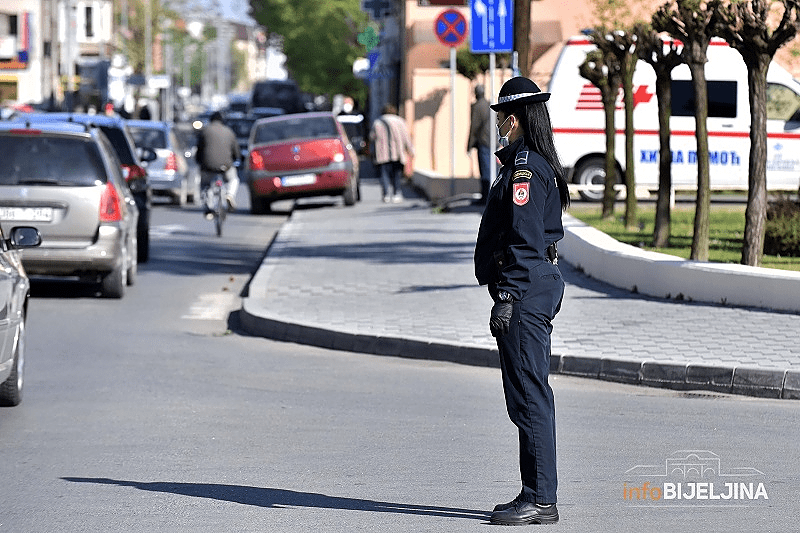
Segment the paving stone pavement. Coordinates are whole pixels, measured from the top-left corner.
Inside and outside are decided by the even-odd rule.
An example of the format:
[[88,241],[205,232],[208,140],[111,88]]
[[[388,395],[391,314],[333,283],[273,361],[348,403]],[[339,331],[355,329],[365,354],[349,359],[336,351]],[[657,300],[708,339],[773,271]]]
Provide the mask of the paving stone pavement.
[[[481,213],[477,207],[463,207],[444,213],[433,210],[427,201],[408,190],[402,204],[382,204],[377,181],[362,181],[362,201],[354,207],[316,202],[296,206],[289,220],[284,224],[250,283],[242,308],[242,324],[250,333],[288,341],[368,353],[448,360],[468,364],[498,366],[497,347],[487,328],[491,297],[474,280],[472,258]],[[651,298],[593,280],[563,261],[559,264],[567,284],[562,310],[554,321],[551,367],[553,372],[670,388],[711,390],[761,396],[800,399],[800,315],[796,314]]]

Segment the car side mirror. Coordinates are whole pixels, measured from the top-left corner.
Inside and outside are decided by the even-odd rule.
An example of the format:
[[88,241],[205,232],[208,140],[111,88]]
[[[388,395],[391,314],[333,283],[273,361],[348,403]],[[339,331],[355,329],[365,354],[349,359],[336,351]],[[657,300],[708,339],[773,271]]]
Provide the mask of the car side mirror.
[[154,161],[157,157],[157,154],[155,150],[149,147],[139,147],[138,149],[140,162],[147,163]]
[[26,226],[12,227],[9,242],[12,248],[27,248],[39,246],[42,240],[41,235],[37,228]]

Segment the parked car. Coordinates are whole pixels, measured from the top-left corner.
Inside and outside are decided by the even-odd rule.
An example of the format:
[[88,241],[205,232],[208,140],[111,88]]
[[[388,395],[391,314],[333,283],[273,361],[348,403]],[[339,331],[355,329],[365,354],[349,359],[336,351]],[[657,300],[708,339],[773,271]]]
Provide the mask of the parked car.
[[37,226],[41,234],[41,246],[27,250],[21,259],[25,269],[30,276],[76,277],[100,282],[103,296],[121,299],[127,286],[134,283],[137,272],[137,224],[139,215],[135,199],[125,182],[120,162],[112,145],[101,129],[84,124],[51,122],[13,122],[0,122],[0,219],[16,224],[31,223]]
[[0,304],[4,310],[4,319],[0,321],[0,406],[15,406],[21,403],[24,377],[26,322],[30,285],[28,278],[20,260],[19,249],[38,246],[41,242],[41,236],[36,228],[27,226],[18,226],[11,229],[8,240],[0,227],[0,294]]
[[258,120],[253,126],[248,146],[247,171],[252,213],[259,214],[268,212],[272,202],[284,199],[332,195],[342,195],[345,205],[353,206],[359,198],[358,158],[349,142],[342,126],[330,112],[317,112],[272,117]]
[[364,116],[361,114],[339,114],[336,118],[343,126],[354,149],[359,156],[367,155],[367,135]]
[[165,195],[170,197],[174,203],[183,206],[188,202],[193,203],[199,198],[200,190],[200,173],[190,166],[186,158],[186,150],[176,134],[175,127],[172,123],[162,121],[136,120],[128,120],[127,124],[137,148],[149,148],[154,150],[156,154],[156,159],[147,163],[146,167],[150,186],[154,195]]
[[74,122],[84,124],[91,124],[99,127],[111,143],[121,164],[124,177],[136,202],[139,213],[137,231],[138,261],[143,263],[149,259],[149,237],[150,215],[152,204],[152,193],[148,178],[147,172],[142,163],[154,160],[157,154],[151,149],[145,148],[137,149],[124,119],[102,115],[94,115],[74,113],[62,113],[26,113],[18,115],[19,120],[35,122],[49,121]]

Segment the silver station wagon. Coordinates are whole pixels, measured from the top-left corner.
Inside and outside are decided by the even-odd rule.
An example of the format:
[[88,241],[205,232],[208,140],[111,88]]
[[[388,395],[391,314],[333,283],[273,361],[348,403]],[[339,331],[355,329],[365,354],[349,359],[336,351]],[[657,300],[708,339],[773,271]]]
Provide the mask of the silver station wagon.
[[42,241],[40,246],[26,250],[21,261],[29,276],[75,277],[99,282],[104,297],[121,298],[127,285],[133,285],[137,271],[137,230],[138,211],[133,197],[124,179],[119,161],[111,144],[99,128],[81,124],[57,123],[0,122],[0,217],[6,224],[35,226],[39,229]]

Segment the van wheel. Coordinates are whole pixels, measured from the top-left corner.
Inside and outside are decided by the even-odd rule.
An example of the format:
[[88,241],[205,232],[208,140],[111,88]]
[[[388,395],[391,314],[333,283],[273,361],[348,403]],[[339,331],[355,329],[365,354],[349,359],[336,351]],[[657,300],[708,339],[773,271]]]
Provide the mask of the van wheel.
[[[604,186],[606,176],[604,159],[599,157],[593,157],[585,160],[577,166],[573,174],[573,182],[580,185],[587,185]],[[602,188],[595,190],[578,190],[579,194],[584,201],[602,201],[604,192]],[[622,183],[618,171],[615,183]]]

